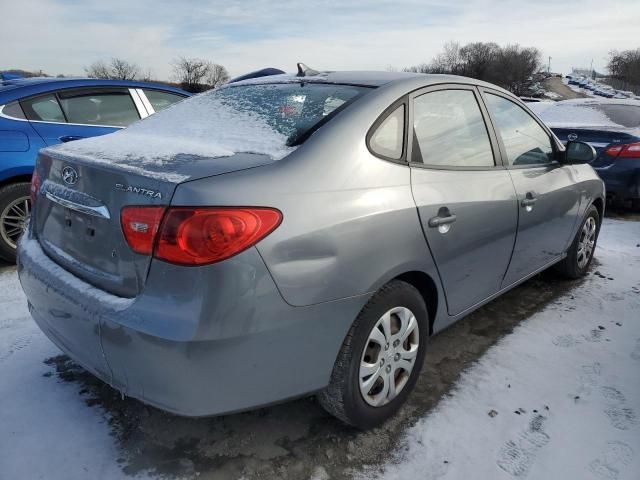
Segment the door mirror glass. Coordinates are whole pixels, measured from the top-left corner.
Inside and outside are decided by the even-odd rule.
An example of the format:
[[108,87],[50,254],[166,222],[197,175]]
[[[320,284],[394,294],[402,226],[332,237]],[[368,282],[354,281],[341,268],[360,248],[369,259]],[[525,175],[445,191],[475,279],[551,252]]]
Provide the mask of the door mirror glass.
[[569,141],[566,146],[566,163],[571,164],[591,163],[596,157],[596,151],[592,146],[584,142],[573,142]]

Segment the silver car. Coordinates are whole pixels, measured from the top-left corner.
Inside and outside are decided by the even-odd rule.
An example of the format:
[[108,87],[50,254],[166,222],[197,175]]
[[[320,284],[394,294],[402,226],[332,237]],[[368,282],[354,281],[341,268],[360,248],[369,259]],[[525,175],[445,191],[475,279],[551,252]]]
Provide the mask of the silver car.
[[19,275],[34,319],[49,338],[78,363],[126,395],[171,412],[191,416],[226,414],[315,393],[328,412],[360,429],[375,426],[396,412],[411,392],[428,351],[427,338],[551,265],[572,279],[584,275],[592,259],[604,210],[604,185],[588,164],[595,152],[587,143],[571,142],[565,147],[517,97],[493,85],[462,77],[384,72],[311,72],[301,69],[298,75],[279,75],[239,82],[188,99],[119,133],[42,150],[32,184],[34,208],[29,229],[19,244]]

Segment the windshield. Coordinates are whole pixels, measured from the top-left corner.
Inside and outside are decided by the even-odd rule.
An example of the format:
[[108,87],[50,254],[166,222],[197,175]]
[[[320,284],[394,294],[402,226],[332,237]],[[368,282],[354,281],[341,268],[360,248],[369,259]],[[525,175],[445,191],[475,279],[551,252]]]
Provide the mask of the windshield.
[[282,84],[242,85],[223,88],[211,93],[211,97],[217,99],[223,104],[239,112],[258,116],[276,131],[286,137],[288,147],[300,144],[338,109],[370,89],[366,87],[345,85],[309,83],[296,83]]

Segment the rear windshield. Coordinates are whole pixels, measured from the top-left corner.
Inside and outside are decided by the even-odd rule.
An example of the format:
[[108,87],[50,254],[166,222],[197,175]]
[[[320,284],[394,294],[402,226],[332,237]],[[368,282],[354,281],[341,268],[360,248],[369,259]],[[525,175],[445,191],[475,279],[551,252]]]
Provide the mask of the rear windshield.
[[640,127],[640,105],[592,103],[576,103],[569,101],[554,103],[542,103],[529,106],[544,122],[556,127],[571,126],[596,126],[615,127],[636,128]]
[[287,138],[287,145],[294,146],[301,143],[315,130],[332,116],[338,109],[343,108],[350,102],[371,89],[367,87],[344,85],[309,83],[288,83],[284,84],[241,85],[223,88],[212,93],[212,98],[216,98],[222,103],[237,111],[258,116],[275,130]]
[[635,128],[640,127],[640,106],[612,104],[601,104],[596,107],[601,111],[613,122],[624,127]]

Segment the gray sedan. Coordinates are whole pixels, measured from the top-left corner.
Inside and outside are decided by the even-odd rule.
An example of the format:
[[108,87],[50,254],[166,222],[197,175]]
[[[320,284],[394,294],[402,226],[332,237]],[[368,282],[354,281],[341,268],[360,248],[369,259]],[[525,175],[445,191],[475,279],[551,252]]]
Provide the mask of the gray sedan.
[[604,208],[604,185],[588,164],[595,154],[591,146],[573,141],[565,147],[520,100],[499,87],[464,77],[383,72],[317,72],[300,69],[298,75],[279,75],[238,82],[188,99],[121,132],[42,150],[32,184],[33,210],[30,226],[19,245],[19,273],[32,316],[48,337],[77,362],[124,394],[168,411],[190,416],[225,414],[315,393],[326,410],[350,424],[365,429],[381,423],[399,409],[414,386],[428,350],[427,339],[475,309],[552,265],[570,279],[585,275],[594,252]]

